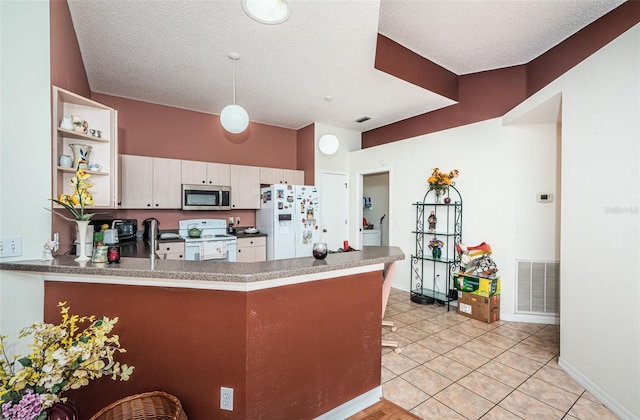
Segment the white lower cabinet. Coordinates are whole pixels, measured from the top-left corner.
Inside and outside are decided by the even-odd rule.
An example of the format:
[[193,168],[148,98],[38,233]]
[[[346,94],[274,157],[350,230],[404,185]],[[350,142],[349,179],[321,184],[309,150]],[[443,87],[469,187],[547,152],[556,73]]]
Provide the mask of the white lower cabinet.
[[181,209],[181,160],[129,155],[120,155],[120,195],[121,199],[120,207],[126,209],[143,209],[147,208],[162,209]]
[[236,262],[253,262],[266,261],[266,237],[262,236],[263,237],[237,238],[237,247]]
[[185,243],[181,241],[179,242],[167,242],[159,241],[159,249],[156,253],[160,259],[171,260],[184,260],[185,256]]

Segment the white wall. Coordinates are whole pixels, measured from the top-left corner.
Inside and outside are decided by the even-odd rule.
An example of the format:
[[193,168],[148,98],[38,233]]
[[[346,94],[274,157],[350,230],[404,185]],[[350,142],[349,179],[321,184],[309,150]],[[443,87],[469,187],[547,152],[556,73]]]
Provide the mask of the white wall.
[[[351,181],[358,171],[385,166],[392,168],[391,195],[390,245],[400,246],[408,258],[398,264],[394,287],[409,290],[410,258],[415,246],[413,235],[415,212],[411,202],[420,201],[427,188],[426,179],[435,165],[445,170],[460,169],[460,176],[456,181],[464,199],[463,240],[469,244],[485,241],[491,244],[502,277],[501,316],[506,319],[519,319],[514,314],[514,272],[516,259],[561,260],[561,340],[560,365],[621,418],[640,419],[640,258],[640,145],[640,24],[629,31],[568,72],[519,106],[521,113],[555,102],[554,98],[562,97],[562,124],[511,125],[502,127],[500,118],[354,152],[350,164]],[[555,194],[554,204],[535,203],[535,193]]]
[[563,194],[561,224],[562,245],[561,326],[561,366],[588,385],[600,399],[613,405],[614,410],[621,418],[640,418],[640,209],[640,145],[640,24],[630,30],[586,60],[546,90],[561,89],[563,97],[562,186]]
[[558,255],[557,241],[558,227],[548,215],[559,202],[541,205],[535,202],[536,192],[556,193],[556,169],[557,131],[555,125],[541,125],[521,127],[503,127],[500,118],[358,151],[352,153],[350,174],[354,183],[356,172],[372,168],[388,167],[391,171],[390,192],[389,245],[401,247],[407,258],[398,263],[393,287],[410,291],[410,255],[415,252],[415,208],[412,204],[422,200],[428,188],[426,180],[435,166],[447,172],[457,168],[461,174],[455,180],[463,201],[463,242],[472,246],[484,241],[490,244],[502,279],[501,314],[502,318],[514,318],[515,295],[514,276],[516,259],[532,259],[555,260]]
[[[0,236],[22,236],[23,256],[16,258],[2,258],[3,262],[18,259],[40,259],[44,243],[50,238],[51,216],[43,207],[50,207],[51,175],[50,81],[49,22],[49,1],[0,1],[0,43],[1,65],[0,92]],[[43,319],[43,283],[40,276],[0,271],[0,333],[10,335],[9,343],[16,338],[19,329]],[[18,352],[25,353],[26,347],[18,347]]]
[[[330,126],[316,122],[314,126],[315,148],[314,158],[315,172],[315,182],[321,191],[321,207],[325,206],[327,202],[332,201],[333,210],[342,209],[346,211],[357,204],[347,196],[348,203],[335,201],[344,196],[344,190],[327,192],[322,182],[324,174],[332,174],[327,177],[335,180],[334,184],[340,182],[339,178],[344,178],[346,183],[348,180],[350,153],[361,148],[361,133]],[[323,231],[328,232],[322,234],[322,240],[329,244],[329,249],[334,250],[341,246],[343,240],[348,239],[351,244],[356,244],[356,237],[345,233],[345,228],[342,217],[338,218],[323,217],[324,212],[320,216]],[[328,156],[320,152],[318,146],[318,141],[321,136],[329,133],[336,135],[339,140],[339,149],[335,154]],[[350,214],[347,218],[347,232],[351,232],[354,219]],[[347,190],[353,192],[353,184],[349,184]],[[325,199],[328,195],[332,200]]]

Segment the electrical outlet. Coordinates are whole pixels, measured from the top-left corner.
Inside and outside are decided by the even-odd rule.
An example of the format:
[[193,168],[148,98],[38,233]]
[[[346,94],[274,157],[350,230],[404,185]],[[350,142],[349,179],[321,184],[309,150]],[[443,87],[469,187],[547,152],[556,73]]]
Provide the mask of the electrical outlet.
[[2,237],[0,240],[0,257],[13,257],[22,256],[22,237]]
[[223,387],[221,387],[220,400],[220,408],[224,410],[233,411],[233,388]]
[[235,219],[236,221],[235,223],[238,227],[240,224],[240,217],[236,217]]

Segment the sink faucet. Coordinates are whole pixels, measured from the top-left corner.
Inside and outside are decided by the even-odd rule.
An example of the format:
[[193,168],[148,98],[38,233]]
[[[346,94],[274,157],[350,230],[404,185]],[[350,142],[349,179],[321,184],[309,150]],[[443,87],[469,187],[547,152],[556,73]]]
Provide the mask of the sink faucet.
[[157,256],[156,251],[159,250],[159,245],[157,239],[158,233],[158,229],[157,220],[153,219],[150,226],[151,227],[150,232],[150,258],[153,259],[157,258]]

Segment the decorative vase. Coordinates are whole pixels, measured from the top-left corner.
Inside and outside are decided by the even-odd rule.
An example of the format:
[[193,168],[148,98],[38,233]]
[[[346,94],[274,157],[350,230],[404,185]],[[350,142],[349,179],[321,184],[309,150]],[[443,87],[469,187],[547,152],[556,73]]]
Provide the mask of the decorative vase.
[[74,168],[86,169],[89,161],[88,157],[93,147],[85,144],[69,144],[69,146],[72,150],[74,155]]
[[79,256],[74,260],[78,262],[91,260],[86,254],[86,238],[87,230],[90,220],[76,220],[78,231],[78,246],[80,247],[80,251]]
[[436,188],[434,189],[435,197],[434,201],[436,204],[440,203],[441,191],[440,189]]
[[73,403],[67,402],[66,403],[60,402],[56,402],[51,408],[47,409],[47,420],[79,420],[77,409]]
[[432,248],[432,254],[433,258],[440,258],[442,253],[442,252],[441,248],[437,247],[433,247],[435,248]]
[[66,129],[67,130],[72,131],[74,127],[72,122],[71,118],[65,117],[64,116],[60,124],[60,128]]

